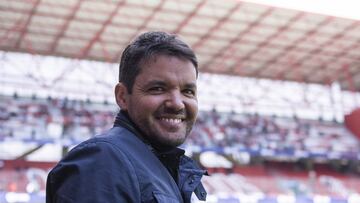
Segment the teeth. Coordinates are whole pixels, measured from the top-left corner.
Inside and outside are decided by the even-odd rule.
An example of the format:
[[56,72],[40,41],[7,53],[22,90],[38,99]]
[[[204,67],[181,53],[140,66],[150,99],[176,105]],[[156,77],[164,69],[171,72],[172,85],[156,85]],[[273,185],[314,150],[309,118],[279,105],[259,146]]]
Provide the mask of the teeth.
[[177,123],[181,123],[181,119],[166,118],[161,118],[161,120],[172,123],[177,124]]

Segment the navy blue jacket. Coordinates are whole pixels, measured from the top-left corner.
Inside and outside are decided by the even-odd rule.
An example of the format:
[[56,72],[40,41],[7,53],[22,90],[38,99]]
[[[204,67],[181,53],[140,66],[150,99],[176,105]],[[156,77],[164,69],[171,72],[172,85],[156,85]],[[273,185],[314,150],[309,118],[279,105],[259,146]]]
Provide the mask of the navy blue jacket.
[[121,113],[116,117],[126,121],[117,125],[101,136],[95,137],[78,145],[65,156],[51,171],[48,176],[46,190],[46,203],[84,203],[96,202],[107,203],[119,203],[123,202],[134,203],[138,203],[142,202],[147,203],[153,202],[174,203],[187,203],[191,201],[191,196],[193,191],[200,200],[205,200],[206,193],[200,181],[201,177],[207,172],[200,169],[190,158],[183,155],[179,156],[179,165],[177,173],[177,180],[175,180],[169,171],[160,160],[151,146],[144,141],[133,127],[131,122],[127,122],[125,117]]

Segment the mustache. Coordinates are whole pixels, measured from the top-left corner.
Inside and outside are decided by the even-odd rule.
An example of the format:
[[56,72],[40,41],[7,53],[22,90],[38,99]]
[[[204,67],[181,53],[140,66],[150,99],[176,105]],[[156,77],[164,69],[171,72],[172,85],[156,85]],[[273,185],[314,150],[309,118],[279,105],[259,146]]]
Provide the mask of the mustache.
[[167,107],[162,107],[164,108],[160,108],[157,112],[156,110],[156,115],[158,116],[162,115],[160,116],[176,116],[180,118],[185,118],[186,116],[186,110],[184,108],[180,109],[171,108]]

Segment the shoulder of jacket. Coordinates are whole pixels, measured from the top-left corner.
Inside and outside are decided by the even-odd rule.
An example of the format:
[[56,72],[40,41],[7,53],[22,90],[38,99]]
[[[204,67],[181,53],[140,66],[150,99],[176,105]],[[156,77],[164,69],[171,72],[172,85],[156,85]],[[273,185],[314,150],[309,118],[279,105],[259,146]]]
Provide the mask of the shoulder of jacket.
[[79,144],[72,150],[70,151],[76,151],[93,148],[105,149],[115,149],[127,153],[134,150],[139,150],[146,147],[146,144],[144,143],[131,132],[126,129],[127,128],[119,127],[114,127],[109,130],[103,133],[104,134],[97,135]]

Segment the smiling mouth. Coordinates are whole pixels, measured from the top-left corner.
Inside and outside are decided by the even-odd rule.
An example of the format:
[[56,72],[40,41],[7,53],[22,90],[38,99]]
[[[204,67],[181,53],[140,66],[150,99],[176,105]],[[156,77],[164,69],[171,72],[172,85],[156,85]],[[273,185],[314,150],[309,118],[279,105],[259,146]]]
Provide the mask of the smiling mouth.
[[179,123],[183,122],[184,119],[176,118],[161,118],[158,120],[164,121],[171,124],[181,124]]

